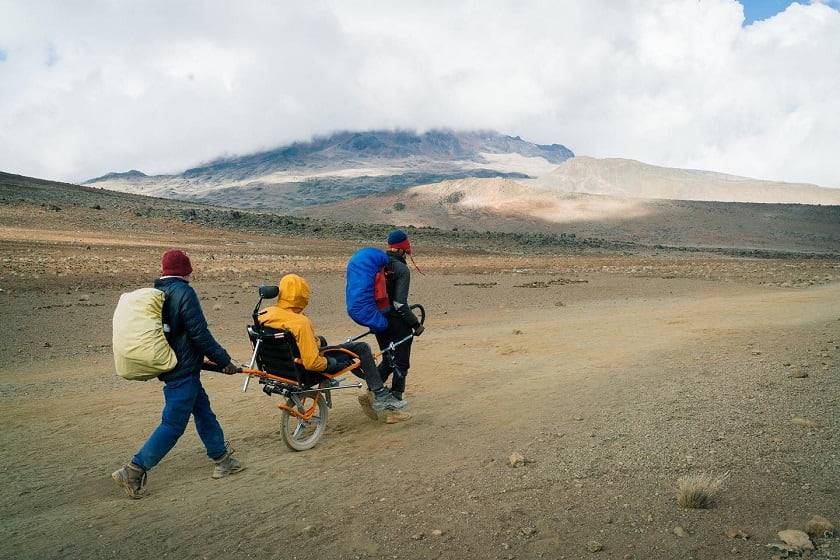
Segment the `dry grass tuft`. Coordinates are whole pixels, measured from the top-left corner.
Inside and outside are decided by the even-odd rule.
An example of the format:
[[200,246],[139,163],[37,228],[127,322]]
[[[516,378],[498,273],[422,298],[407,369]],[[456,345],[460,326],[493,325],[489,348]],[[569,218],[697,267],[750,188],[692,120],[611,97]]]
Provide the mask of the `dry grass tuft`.
[[700,473],[684,476],[678,479],[677,484],[677,502],[680,507],[696,509],[708,509],[713,507],[718,496],[721,488],[728,475],[726,474],[717,477],[706,473]]

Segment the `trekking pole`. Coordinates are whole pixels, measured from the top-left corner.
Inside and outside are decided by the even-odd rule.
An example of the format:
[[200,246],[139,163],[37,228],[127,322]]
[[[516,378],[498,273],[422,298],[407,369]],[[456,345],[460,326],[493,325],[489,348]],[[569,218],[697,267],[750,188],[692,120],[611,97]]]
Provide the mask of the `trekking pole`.
[[358,340],[373,333],[374,332],[370,330],[366,332],[357,336],[346,339],[345,343],[346,342],[353,342]]
[[[250,362],[247,367],[249,369],[254,369],[256,361],[257,353],[261,344],[262,340],[257,338],[252,356]],[[247,375],[243,385],[242,390],[243,393],[246,392],[249,386],[251,375]]]

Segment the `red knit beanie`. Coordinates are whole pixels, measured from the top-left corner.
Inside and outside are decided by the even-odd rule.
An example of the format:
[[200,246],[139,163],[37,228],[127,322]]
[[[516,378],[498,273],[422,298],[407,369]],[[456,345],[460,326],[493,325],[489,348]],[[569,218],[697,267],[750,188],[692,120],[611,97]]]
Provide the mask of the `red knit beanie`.
[[164,253],[161,263],[163,276],[187,276],[192,273],[192,269],[190,259],[183,251],[172,249]]

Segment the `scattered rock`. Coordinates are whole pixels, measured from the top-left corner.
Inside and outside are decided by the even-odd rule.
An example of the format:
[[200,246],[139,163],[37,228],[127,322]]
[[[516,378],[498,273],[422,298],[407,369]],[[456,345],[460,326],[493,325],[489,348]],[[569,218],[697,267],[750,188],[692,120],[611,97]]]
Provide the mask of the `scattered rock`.
[[43,345],[43,347],[48,348],[52,347],[51,343],[49,342],[44,342]]
[[573,420],[578,421],[582,421],[585,419],[582,416],[576,415],[574,417],[573,415]]
[[218,304],[216,304],[213,306],[213,310],[215,311],[219,311],[222,310],[222,305]]
[[786,544],[798,550],[813,550],[814,546],[809,537],[808,534],[803,531],[792,529],[777,532],[778,537]]
[[822,516],[818,515],[814,515],[805,525],[805,532],[812,537],[819,538],[830,538],[834,536],[834,526],[829,520]]
[[683,528],[680,526],[676,526],[673,530],[674,535],[680,538],[684,538],[689,536],[688,532]]
[[808,377],[808,373],[798,367],[796,367],[791,370],[791,372],[789,376],[792,378],[806,378]]
[[417,533],[411,536],[411,539],[417,541],[422,540],[425,536],[425,534],[421,532],[422,533]]
[[770,543],[765,546],[773,551],[777,551],[782,553],[782,555],[774,555],[771,559],[777,559],[786,558],[790,556],[794,555],[798,556],[801,550],[795,547],[782,543]]
[[526,462],[525,457],[521,453],[517,452],[513,452],[509,457],[509,467],[516,468],[524,466]]
[[603,545],[599,542],[594,540],[590,540],[587,544],[587,550],[592,553],[595,553],[600,551],[603,550]]
[[513,335],[522,335],[523,333],[524,332],[519,329],[514,329],[512,332]]
[[749,539],[750,535],[746,532],[741,529],[736,527],[732,527],[727,529],[725,533],[728,538],[733,539],[740,539],[745,540]]
[[435,529],[431,531],[431,535],[435,537],[439,537],[443,535],[443,531],[439,529]]
[[795,417],[791,419],[792,423],[798,426],[811,428],[819,426],[815,421],[800,417]]
[[313,530],[314,532],[314,526],[312,525],[308,525],[302,529],[302,533],[307,534],[312,532]]
[[528,526],[521,529],[520,530],[520,534],[525,537],[529,537],[533,535],[537,532],[536,528]]
[[79,296],[78,301],[83,302],[91,301],[90,300],[90,295],[86,294],[83,294]]

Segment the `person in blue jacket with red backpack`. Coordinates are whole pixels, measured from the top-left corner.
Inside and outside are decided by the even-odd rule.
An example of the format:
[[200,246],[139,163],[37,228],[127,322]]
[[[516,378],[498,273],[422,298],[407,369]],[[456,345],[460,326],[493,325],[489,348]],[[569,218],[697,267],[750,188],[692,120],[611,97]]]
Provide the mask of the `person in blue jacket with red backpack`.
[[[406,256],[411,257],[412,250],[408,235],[402,230],[390,231],[387,240],[389,262],[386,266],[386,280],[389,308],[385,314],[388,324],[385,330],[375,333],[380,349],[385,349],[393,342],[397,342],[409,335],[420,336],[424,331],[424,327],[412,311],[408,300],[411,278],[411,273],[406,261]],[[403,399],[410,362],[412,338],[394,348],[393,363],[386,359],[380,365],[380,375],[384,383],[391,377],[391,392],[399,401]]]

